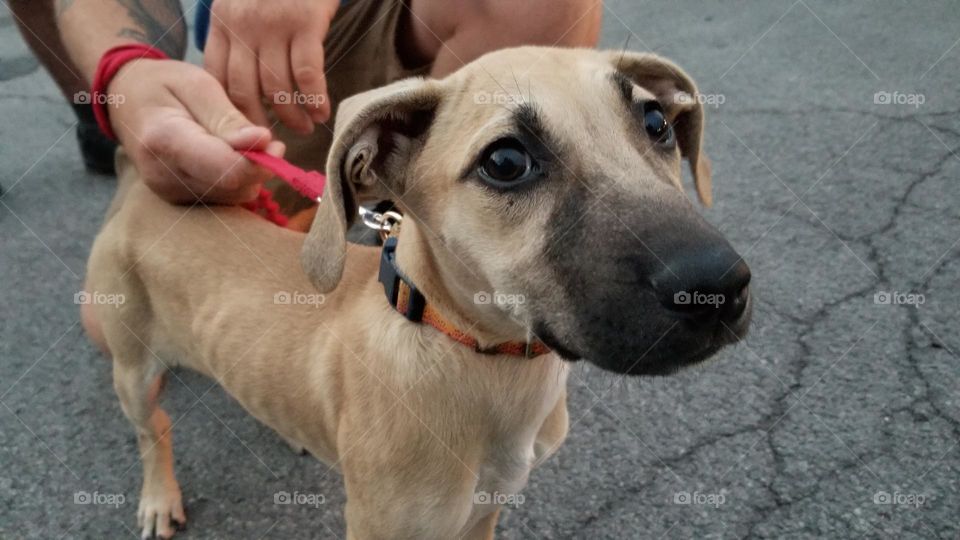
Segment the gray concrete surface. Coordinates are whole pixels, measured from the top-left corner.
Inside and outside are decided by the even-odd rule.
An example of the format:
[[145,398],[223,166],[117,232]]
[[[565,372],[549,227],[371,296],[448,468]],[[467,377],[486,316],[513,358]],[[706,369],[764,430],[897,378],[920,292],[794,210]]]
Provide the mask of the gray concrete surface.
[[[709,107],[707,147],[713,159],[716,207],[706,212],[752,263],[758,303],[750,339],[704,366],[670,378],[622,380],[578,364],[571,379],[571,434],[556,458],[532,475],[523,504],[506,512],[499,530],[503,538],[960,538],[960,339],[957,334],[960,266],[960,156],[960,13],[951,1],[832,2],[827,0],[637,2],[612,0],[606,5],[603,44],[659,51],[689,70],[718,105]],[[6,8],[0,13],[0,181],[7,189],[0,206],[0,538],[119,538],[133,536],[140,473],[133,435],[111,390],[109,364],[83,339],[72,295],[79,290],[89,247],[115,183],[83,173],[75,145],[72,114],[20,41]],[[168,385],[167,406],[176,421],[176,461],[191,524],[184,538],[343,537],[343,492],[339,478],[313,459],[294,456],[278,438],[202,377],[180,372]],[[272,494],[279,491],[324,494],[322,507],[275,505]],[[924,294],[920,307],[875,302],[878,292]],[[118,507],[74,502],[80,492],[125,496]],[[876,92],[890,92],[892,104],[875,99]]]

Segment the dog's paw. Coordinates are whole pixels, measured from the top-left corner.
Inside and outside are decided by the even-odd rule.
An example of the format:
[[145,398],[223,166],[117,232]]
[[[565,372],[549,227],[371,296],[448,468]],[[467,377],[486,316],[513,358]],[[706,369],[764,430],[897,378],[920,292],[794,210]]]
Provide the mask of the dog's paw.
[[305,456],[309,455],[309,452],[304,446],[296,444],[290,444],[290,447],[294,454],[298,456]]
[[141,529],[141,539],[159,538],[166,539],[172,538],[177,530],[185,527],[186,519],[182,504],[180,488],[164,490],[158,490],[150,493],[144,492],[141,496],[137,515],[138,525]]
[[294,440],[281,435],[280,437],[290,448],[294,453],[299,456],[303,456],[308,455],[308,451],[305,446]]

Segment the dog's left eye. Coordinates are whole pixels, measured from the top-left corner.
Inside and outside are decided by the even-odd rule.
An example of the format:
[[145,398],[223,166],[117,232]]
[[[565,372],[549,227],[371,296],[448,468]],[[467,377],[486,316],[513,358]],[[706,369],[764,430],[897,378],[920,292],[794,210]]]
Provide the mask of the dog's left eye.
[[530,154],[518,140],[510,138],[497,140],[485,149],[479,162],[478,173],[484,181],[496,187],[509,187],[534,177],[537,171],[537,166]]
[[674,131],[665,116],[663,111],[657,102],[652,101],[644,104],[644,128],[650,138],[656,142],[665,146],[671,146],[674,142]]

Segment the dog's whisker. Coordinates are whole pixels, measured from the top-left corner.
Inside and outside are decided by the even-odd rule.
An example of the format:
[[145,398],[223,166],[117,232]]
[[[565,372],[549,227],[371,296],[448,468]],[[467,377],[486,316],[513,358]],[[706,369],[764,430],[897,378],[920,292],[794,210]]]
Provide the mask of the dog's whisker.
[[624,42],[624,44],[620,52],[620,55],[617,62],[617,70],[619,71],[621,70],[622,62],[624,57],[632,35],[631,33],[628,33]]
[[515,73],[511,67],[511,74],[515,83],[520,100],[522,103],[526,103],[526,100],[524,96],[518,80]]

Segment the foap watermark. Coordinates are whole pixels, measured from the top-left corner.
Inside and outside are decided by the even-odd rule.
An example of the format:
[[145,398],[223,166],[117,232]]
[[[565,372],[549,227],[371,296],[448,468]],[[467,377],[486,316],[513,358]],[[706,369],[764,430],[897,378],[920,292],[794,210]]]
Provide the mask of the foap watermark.
[[325,503],[325,495],[317,493],[302,493],[298,491],[290,492],[284,491],[274,492],[274,503],[278,505],[291,505],[310,506],[318,508]]
[[324,94],[319,94],[303,93],[298,90],[293,92],[283,91],[274,92],[273,97],[273,103],[276,105],[292,105],[311,106],[316,107],[325,103],[327,98]]
[[674,100],[676,104],[683,105],[699,104],[703,106],[710,106],[717,108],[725,103],[726,99],[725,94],[706,94],[698,92],[694,94],[690,94],[685,92],[679,92],[674,95]]
[[726,497],[724,492],[714,493],[705,493],[698,491],[691,492],[685,491],[679,491],[675,493],[673,498],[674,504],[681,505],[691,505],[712,506],[716,509],[726,503]]
[[725,295],[718,293],[704,293],[697,291],[690,292],[686,291],[680,291],[674,294],[674,303],[678,305],[709,305],[718,308],[725,302]]
[[508,306],[525,304],[526,300],[525,295],[520,294],[480,291],[474,294],[474,303],[478,305],[489,305]]
[[918,108],[924,104],[926,100],[925,95],[921,93],[905,93],[897,91],[890,92],[886,91],[879,91],[874,94],[873,101],[875,105],[904,105],[911,106]]
[[525,498],[523,494],[502,493],[495,491],[491,493],[484,491],[479,491],[474,494],[474,504],[484,505],[491,504],[506,506],[518,507],[525,502]]
[[125,295],[118,293],[103,293],[96,291],[91,292],[85,291],[80,291],[74,294],[74,303],[78,305],[86,304],[89,305],[110,305],[118,307],[125,302]]
[[318,307],[325,302],[325,295],[320,293],[306,293],[298,291],[280,291],[274,294],[273,302],[277,305],[306,305]]
[[91,93],[84,90],[76,92],[73,96],[73,103],[79,105],[104,105],[116,107],[125,103],[125,96],[122,94],[114,94],[97,92]]
[[882,505],[914,506],[914,508],[918,508],[924,504],[926,500],[926,495],[918,493],[904,493],[897,490],[890,492],[880,490],[873,494],[873,504]]
[[921,293],[893,291],[879,291],[874,294],[874,303],[877,305],[909,305],[917,308],[921,305],[925,303],[925,296]]
[[504,92],[495,92],[479,91],[474,93],[473,98],[475,104],[482,105],[490,104],[497,105],[503,105],[522,104],[525,99],[521,96],[517,96]]
[[80,491],[76,491],[73,496],[74,504],[83,505],[94,505],[111,506],[117,508],[125,503],[126,499],[124,494],[120,493],[101,493],[97,491],[92,492]]

